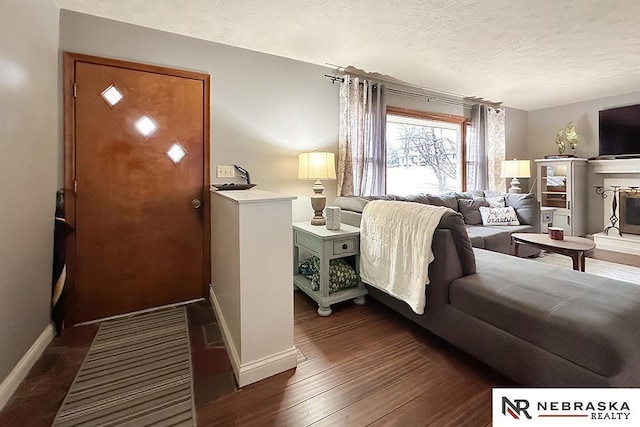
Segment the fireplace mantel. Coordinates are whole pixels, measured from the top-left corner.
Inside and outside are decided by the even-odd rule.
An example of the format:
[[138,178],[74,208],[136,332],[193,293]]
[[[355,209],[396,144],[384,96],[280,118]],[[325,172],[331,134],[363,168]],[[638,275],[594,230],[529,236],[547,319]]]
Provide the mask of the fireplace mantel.
[[592,166],[595,173],[604,174],[640,174],[640,158],[636,159],[623,159],[601,160],[591,160],[587,163]]

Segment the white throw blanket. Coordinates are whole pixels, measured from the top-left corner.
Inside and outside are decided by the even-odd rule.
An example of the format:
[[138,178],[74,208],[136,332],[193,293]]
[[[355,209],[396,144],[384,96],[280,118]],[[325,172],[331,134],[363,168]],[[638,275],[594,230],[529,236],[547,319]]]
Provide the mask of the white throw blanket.
[[434,258],[431,247],[434,232],[441,218],[449,208],[409,202],[385,201],[370,201],[363,210],[360,233],[360,271],[361,279],[366,283],[380,289],[394,297],[406,302],[416,314],[423,314],[426,302],[425,287],[429,282],[428,267]]

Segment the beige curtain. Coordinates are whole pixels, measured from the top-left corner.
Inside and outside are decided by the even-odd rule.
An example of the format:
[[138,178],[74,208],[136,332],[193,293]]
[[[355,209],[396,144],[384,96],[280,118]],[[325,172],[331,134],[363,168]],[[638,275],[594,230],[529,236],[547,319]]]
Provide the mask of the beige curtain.
[[486,148],[488,177],[488,189],[501,192],[506,192],[506,183],[505,179],[501,177],[501,162],[505,160],[505,151],[506,147],[505,136],[505,110],[487,107],[487,144]]
[[345,75],[340,88],[340,116],[338,154],[337,187],[338,196],[357,196],[380,195],[385,193],[386,155],[386,106],[384,85],[355,77]]
[[476,104],[472,107],[470,131],[467,143],[467,154],[466,159],[467,163],[466,186],[467,190],[488,190],[506,192],[505,179],[500,177],[501,161],[505,160],[505,114],[504,109],[497,109],[483,105]]

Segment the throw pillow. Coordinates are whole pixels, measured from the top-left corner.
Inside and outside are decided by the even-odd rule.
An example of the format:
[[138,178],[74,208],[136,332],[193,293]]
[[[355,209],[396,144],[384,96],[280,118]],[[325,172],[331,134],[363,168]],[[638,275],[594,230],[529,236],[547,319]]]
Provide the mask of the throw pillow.
[[472,199],[457,199],[459,213],[463,214],[464,222],[469,225],[477,225],[482,224],[482,218],[479,209],[481,207],[489,207],[489,203],[484,198],[479,197]]
[[504,197],[508,195],[509,193],[497,191],[486,190],[484,193],[484,196],[487,197]]
[[485,207],[480,207],[479,209],[483,225],[520,225],[514,209],[510,206],[506,207],[499,207],[495,208]]
[[505,197],[503,196],[497,196],[493,197],[485,197],[485,198],[489,205],[489,207],[495,208],[496,207],[504,207],[506,206],[505,201]]

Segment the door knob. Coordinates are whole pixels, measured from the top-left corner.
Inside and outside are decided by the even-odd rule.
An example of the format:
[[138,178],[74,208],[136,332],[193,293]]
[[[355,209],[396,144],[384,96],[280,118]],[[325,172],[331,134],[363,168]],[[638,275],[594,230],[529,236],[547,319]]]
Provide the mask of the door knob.
[[193,199],[191,202],[191,206],[192,204],[193,208],[197,209],[201,207],[202,203],[199,199]]

